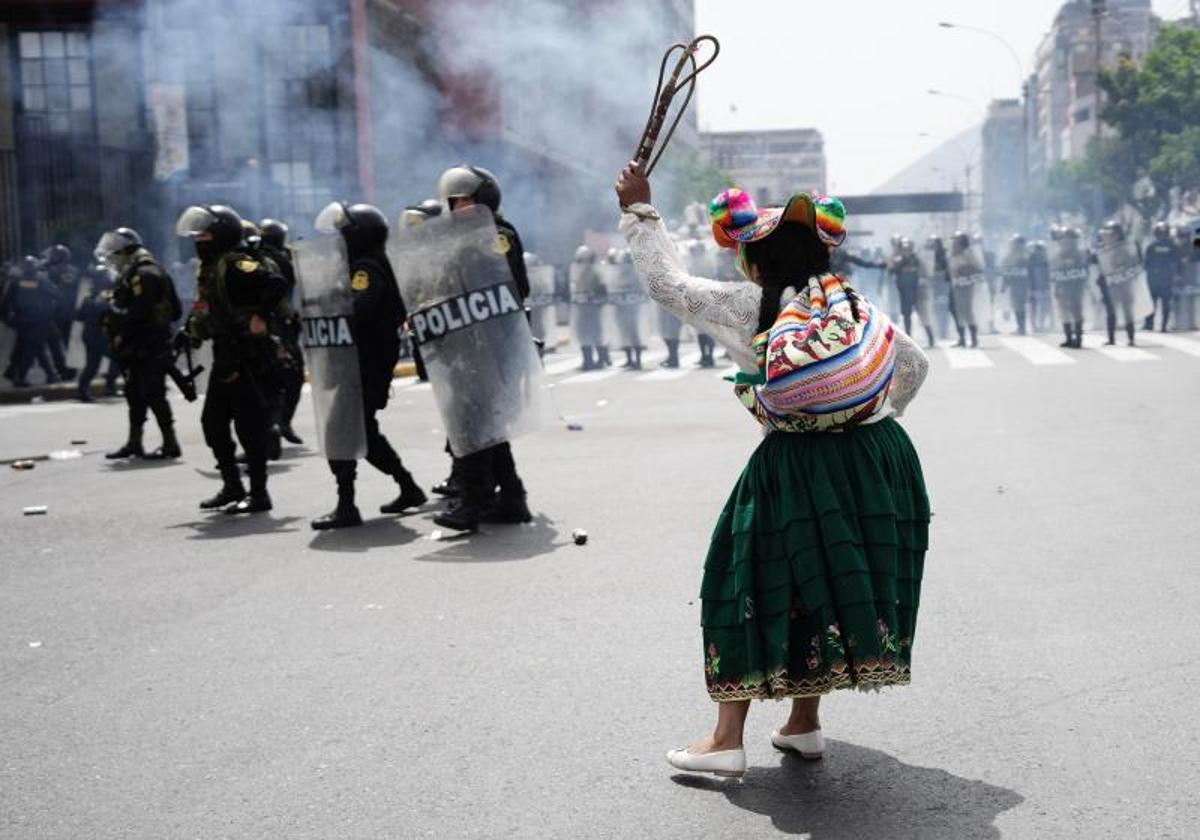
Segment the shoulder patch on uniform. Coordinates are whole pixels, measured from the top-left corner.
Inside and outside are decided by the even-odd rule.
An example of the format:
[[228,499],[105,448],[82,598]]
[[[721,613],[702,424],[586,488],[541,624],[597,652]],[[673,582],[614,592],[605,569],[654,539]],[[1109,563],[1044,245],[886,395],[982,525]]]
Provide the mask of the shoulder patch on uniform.
[[352,275],[351,282],[351,289],[355,291],[362,291],[368,288],[370,284],[370,277],[368,272],[364,270],[358,270]]
[[505,255],[511,250],[512,246],[511,239],[504,231],[498,232],[493,248],[498,255]]
[[236,267],[241,271],[245,273],[252,273],[258,271],[260,267],[260,263],[251,259],[243,259],[236,262]]

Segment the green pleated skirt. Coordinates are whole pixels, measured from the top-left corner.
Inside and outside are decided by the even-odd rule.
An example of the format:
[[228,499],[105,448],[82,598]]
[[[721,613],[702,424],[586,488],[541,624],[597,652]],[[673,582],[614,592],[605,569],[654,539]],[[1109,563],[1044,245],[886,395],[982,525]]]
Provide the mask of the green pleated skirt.
[[839,433],[769,433],[749,460],[717,522],[707,555],[701,592],[705,674],[709,696],[716,701],[816,696],[841,688],[872,688],[909,682],[930,511],[919,459],[904,429],[891,418]]

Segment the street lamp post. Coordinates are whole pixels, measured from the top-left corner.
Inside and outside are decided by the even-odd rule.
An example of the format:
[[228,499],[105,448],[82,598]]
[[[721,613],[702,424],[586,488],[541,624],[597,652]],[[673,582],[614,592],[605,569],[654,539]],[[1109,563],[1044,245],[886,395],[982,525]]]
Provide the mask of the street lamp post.
[[[1000,43],[1010,55],[1017,70],[1022,107],[1021,124],[1022,131],[1021,142],[1021,170],[1020,193],[1022,202],[1027,204],[1029,192],[1029,123],[1028,104],[1029,91],[1028,82],[1023,63],[1017,51],[1009,41],[999,34],[987,29],[945,21],[941,21],[938,26],[945,29],[957,29],[983,35]],[[1105,0],[1092,0],[1102,4]]]
[[[964,159],[965,176],[964,191],[964,210],[968,228],[973,226],[971,211],[973,160],[973,155],[968,155],[962,147],[955,140],[954,144]],[[973,100],[962,95],[931,88],[926,91],[931,96],[947,98],[966,104],[979,113],[984,121],[986,121],[986,110]]]

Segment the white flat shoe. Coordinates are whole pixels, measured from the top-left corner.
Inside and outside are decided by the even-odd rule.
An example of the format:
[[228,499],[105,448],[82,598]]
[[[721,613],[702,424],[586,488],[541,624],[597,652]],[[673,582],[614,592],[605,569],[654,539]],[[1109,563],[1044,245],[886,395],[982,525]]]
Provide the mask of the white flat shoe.
[[711,773],[721,777],[742,777],[746,769],[746,757],[743,749],[728,750],[699,754],[691,754],[687,748],[668,751],[667,756],[668,762],[677,769],[686,771]]
[[824,742],[822,731],[818,729],[811,732],[793,735],[783,735],[777,730],[772,733],[771,740],[773,746],[782,751],[792,751],[797,753],[806,760],[815,760],[823,758]]

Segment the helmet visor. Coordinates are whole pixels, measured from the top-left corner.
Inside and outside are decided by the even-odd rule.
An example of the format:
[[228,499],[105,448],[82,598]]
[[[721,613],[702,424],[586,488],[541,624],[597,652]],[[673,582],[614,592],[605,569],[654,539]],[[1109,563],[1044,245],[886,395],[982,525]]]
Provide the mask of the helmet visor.
[[349,219],[345,205],[341,202],[335,201],[326,206],[317,216],[314,222],[314,229],[325,234],[335,234],[348,225]]
[[177,222],[176,229],[177,236],[188,238],[195,238],[209,230],[216,221],[216,217],[205,208],[197,206],[190,206],[182,213]]
[[93,252],[96,261],[103,264],[110,262],[112,256],[126,248],[131,244],[127,238],[113,231],[108,231],[101,236]]

